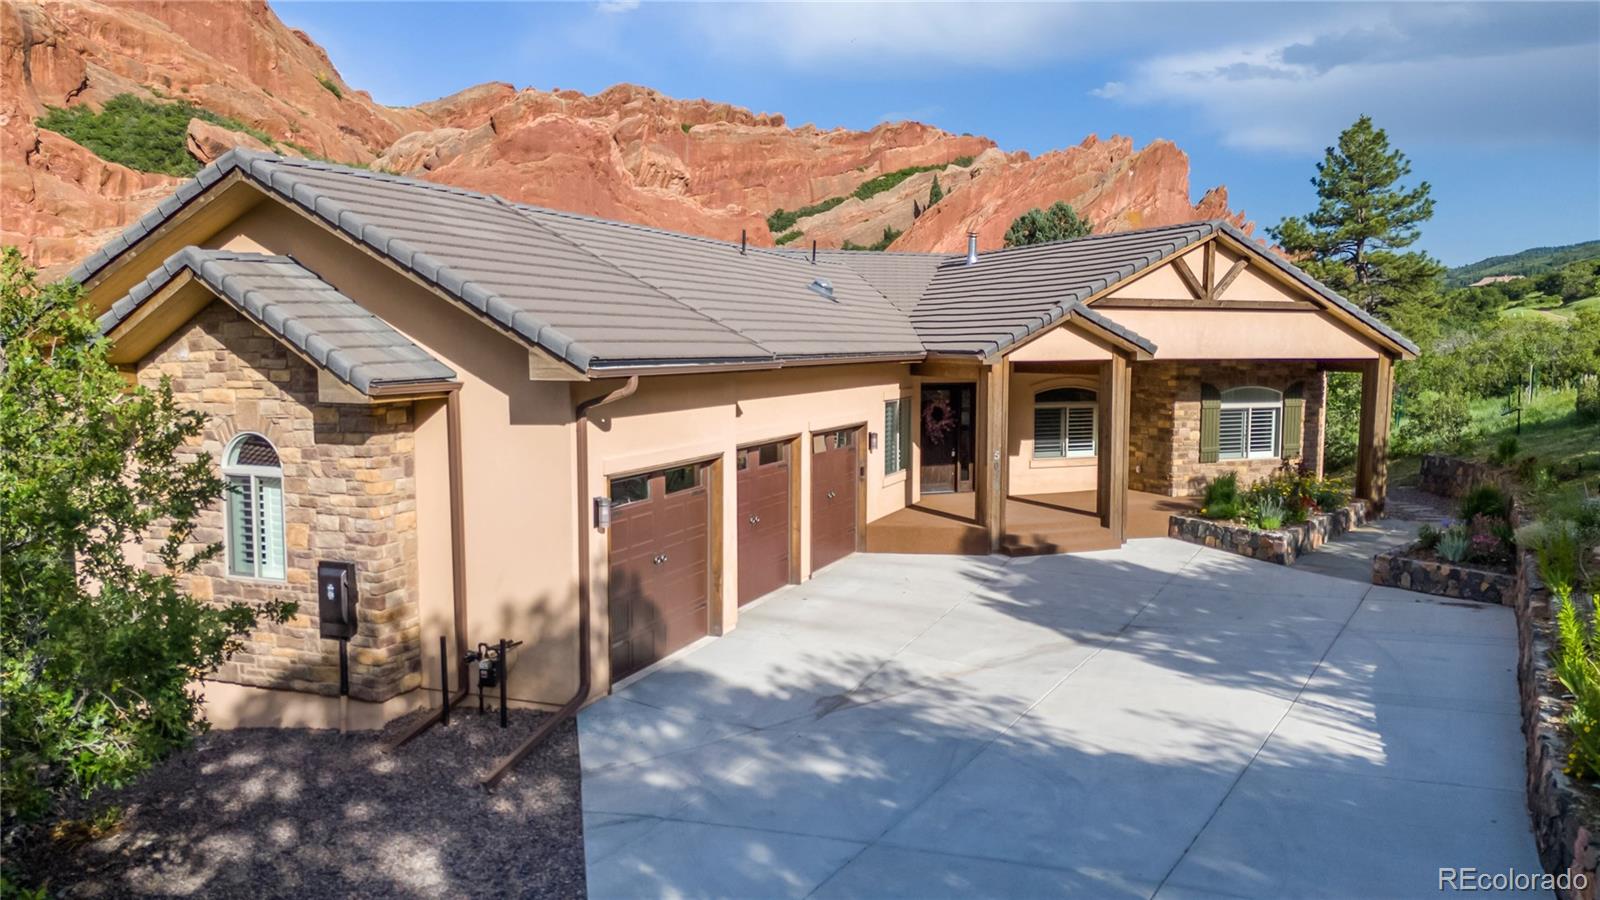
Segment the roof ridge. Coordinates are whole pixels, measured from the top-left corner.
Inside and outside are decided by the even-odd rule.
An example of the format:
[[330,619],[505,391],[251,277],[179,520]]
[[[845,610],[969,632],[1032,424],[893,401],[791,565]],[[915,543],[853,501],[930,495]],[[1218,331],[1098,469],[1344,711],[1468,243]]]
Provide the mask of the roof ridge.
[[[979,252],[979,260],[1003,254],[1015,254],[1071,244],[1082,244],[1106,240],[1196,229],[1208,229],[1201,236],[1220,230],[1222,220],[1208,219],[1168,225],[1092,234],[1046,242],[1012,247],[1004,247]],[[947,263],[965,259],[963,254],[951,255]]]

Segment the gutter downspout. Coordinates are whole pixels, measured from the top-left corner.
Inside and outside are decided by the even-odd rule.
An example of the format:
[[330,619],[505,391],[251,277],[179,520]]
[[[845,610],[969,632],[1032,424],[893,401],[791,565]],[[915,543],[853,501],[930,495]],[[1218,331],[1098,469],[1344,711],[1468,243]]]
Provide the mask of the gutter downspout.
[[[449,391],[446,400],[447,450],[447,466],[451,530],[453,620],[456,650],[459,666],[458,677],[459,693],[449,701],[452,707],[458,706],[469,698],[472,667],[466,660],[468,649],[468,610],[466,581],[464,499],[459,389]],[[440,721],[444,708],[443,704],[398,738],[388,749],[398,749]]]
[[588,698],[591,686],[591,567],[590,550],[592,526],[588,490],[588,413],[593,409],[622,400],[632,395],[638,389],[639,375],[631,375],[624,385],[602,396],[583,401],[575,407],[576,441],[578,552],[578,617],[579,667],[577,689],[567,703],[543,722],[523,743],[500,761],[481,783],[486,790],[492,790],[518,762],[547,738],[557,727],[576,714]]

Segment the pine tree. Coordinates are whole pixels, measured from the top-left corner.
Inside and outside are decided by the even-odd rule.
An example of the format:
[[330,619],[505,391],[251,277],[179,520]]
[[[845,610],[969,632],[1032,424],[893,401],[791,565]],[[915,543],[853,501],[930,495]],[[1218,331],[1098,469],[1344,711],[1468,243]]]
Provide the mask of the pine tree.
[[1320,201],[1316,210],[1302,217],[1290,217],[1268,230],[1273,239],[1297,259],[1303,269],[1371,312],[1382,312],[1389,318],[1416,318],[1409,314],[1436,301],[1443,267],[1423,252],[1398,252],[1415,243],[1420,235],[1419,225],[1432,217],[1431,187],[1425,180],[1409,190],[1398,183],[1412,172],[1405,154],[1391,147],[1385,130],[1374,127],[1370,117],[1363,115],[1339,136],[1337,147],[1328,147],[1312,181]]
[[930,209],[940,201],[944,195],[944,193],[939,183],[937,174],[935,174],[932,181],[927,206]]
[[1004,246],[1009,247],[1025,246],[1084,237],[1092,233],[1092,224],[1087,218],[1080,218],[1072,207],[1063,201],[1057,201],[1046,210],[1034,208],[1016,218],[1009,227],[1004,239]]

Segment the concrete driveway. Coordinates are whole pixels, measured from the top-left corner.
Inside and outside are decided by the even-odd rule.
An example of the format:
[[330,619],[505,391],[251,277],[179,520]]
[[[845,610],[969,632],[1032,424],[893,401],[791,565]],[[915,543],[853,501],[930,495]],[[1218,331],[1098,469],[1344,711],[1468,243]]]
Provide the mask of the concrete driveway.
[[736,632],[698,647],[585,711],[580,719],[588,882],[591,897],[1314,897],[1435,896],[1442,866],[1540,871],[1525,809],[1512,613],[1500,607],[1428,602],[1424,596],[1265,564],[1167,539],[1151,539],[1109,552],[1023,559],[858,555],[744,610]]

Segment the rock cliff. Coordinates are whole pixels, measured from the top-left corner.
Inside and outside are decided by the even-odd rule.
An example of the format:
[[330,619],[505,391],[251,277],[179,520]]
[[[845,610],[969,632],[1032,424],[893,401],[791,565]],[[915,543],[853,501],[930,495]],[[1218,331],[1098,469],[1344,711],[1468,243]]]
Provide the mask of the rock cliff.
[[[345,82],[311,37],[286,27],[263,2],[122,2],[2,0],[0,9],[0,241],[19,244],[35,263],[56,269],[82,256],[158,201],[178,179],[121,166],[35,123],[51,107],[99,106],[125,92],[157,104],[184,101],[249,128],[249,133],[195,119],[179,138],[202,164],[234,145],[261,147],[264,134],[278,152],[322,158],[459,185],[540,205],[723,238],[771,244],[768,217],[777,210],[816,210],[779,228],[826,247],[880,242],[888,228],[895,250],[961,250],[968,230],[978,231],[983,247],[998,246],[1011,220],[1026,209],[1065,199],[1105,231],[1232,215],[1221,187],[1190,203],[1187,156],[1168,141],[1135,148],[1127,138],[1088,139],[1076,147],[1039,156],[1004,152],[986,138],[953,134],[916,122],[887,123],[866,131],[789,126],[782,117],[706,100],[679,100],[640,86],[619,85],[595,95],[487,83],[411,108],[388,108]],[[945,197],[924,212],[935,175]],[[872,179],[896,173],[901,180],[883,189]]]

